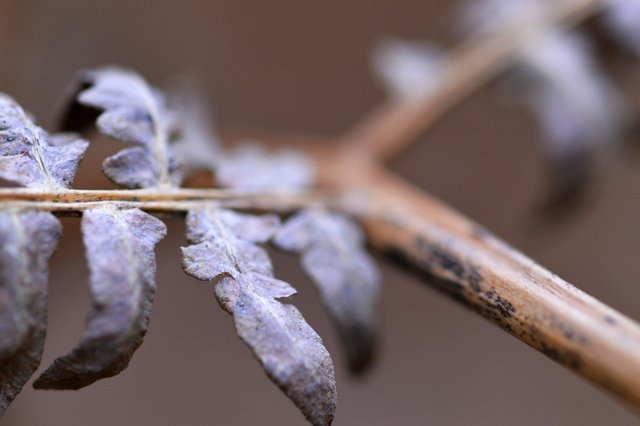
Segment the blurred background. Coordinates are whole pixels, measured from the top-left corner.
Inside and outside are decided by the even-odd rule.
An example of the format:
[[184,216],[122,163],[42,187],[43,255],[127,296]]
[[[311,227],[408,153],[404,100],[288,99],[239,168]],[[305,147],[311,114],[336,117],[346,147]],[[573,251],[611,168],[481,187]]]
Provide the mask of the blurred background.
[[[196,75],[214,104],[218,127],[242,126],[338,135],[385,96],[370,72],[369,52],[374,41],[386,36],[445,40],[450,33],[452,1],[307,1],[181,0],[1,0],[0,5],[0,90],[13,96],[43,124],[52,125],[62,94],[78,70],[111,63],[134,68],[158,85],[185,71]],[[636,425],[639,419],[604,393],[380,258],[385,283],[383,346],[376,368],[363,379],[353,379],[346,371],[335,334],[312,285],[291,257],[275,254],[277,274],[300,290],[293,301],[323,338],[336,363],[339,398],[336,425]],[[565,279],[631,317],[640,320],[640,226],[640,158],[632,152],[616,164],[600,186],[598,197],[568,218],[554,225],[536,225],[533,208],[544,188],[546,171],[538,142],[539,132],[529,117],[505,104],[493,90],[484,89],[467,100],[392,165],[396,172],[449,203]],[[29,383],[0,421],[2,426],[81,425],[305,425],[297,410],[266,377],[247,349],[235,335],[231,318],[218,307],[210,285],[191,279],[181,271],[177,248],[185,243],[183,222],[168,218],[169,235],[158,247],[158,290],[148,336],[123,374],[75,392],[33,391]],[[74,346],[80,336],[88,308],[87,273],[77,219],[64,219],[65,235],[51,265],[49,331],[42,368]],[[114,148],[109,141],[98,140],[81,166],[76,187],[94,188],[108,185],[98,172],[101,159]],[[626,93],[638,97],[637,87],[629,87]]]

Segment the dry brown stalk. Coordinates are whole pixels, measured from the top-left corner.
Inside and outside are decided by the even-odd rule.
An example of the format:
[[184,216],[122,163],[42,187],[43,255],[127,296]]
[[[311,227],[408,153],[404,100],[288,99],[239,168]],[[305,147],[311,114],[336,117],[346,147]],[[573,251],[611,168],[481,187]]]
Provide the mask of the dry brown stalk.
[[345,196],[345,208],[351,208],[364,224],[371,246],[398,261],[439,289],[537,350],[635,406],[640,408],[640,325],[566,282],[499,240],[485,230],[429,196],[383,171],[373,168],[370,173],[370,183]]
[[[358,217],[365,227],[371,246],[404,264],[436,287],[542,353],[617,396],[637,409],[640,405],[640,325],[590,296],[538,265],[473,222],[432,197],[383,170],[378,163],[391,159],[453,107],[504,69],[532,39],[552,26],[574,24],[596,12],[606,2],[590,0],[559,1],[539,20],[523,25],[516,23],[511,30],[499,37],[472,42],[456,50],[450,61],[447,77],[434,94],[409,100],[396,98],[386,102],[340,138],[335,151],[320,153],[313,149],[323,185],[338,190],[333,205]],[[299,137],[298,143],[322,140],[318,137]]]
[[371,246],[408,266],[438,288],[532,347],[636,407],[640,407],[640,325],[569,284],[510,247],[471,221],[430,196],[395,177],[381,167],[381,162],[391,159],[453,107],[506,68],[529,42],[546,29],[560,25],[571,25],[596,12],[605,0],[565,0],[551,3],[550,10],[540,18],[526,23],[514,23],[513,27],[501,35],[464,44],[451,55],[444,82],[434,94],[411,100],[395,98],[386,102],[327,148],[316,145],[330,139],[319,137],[290,137],[250,135],[255,138],[304,149],[315,159],[322,191],[312,194],[242,194],[219,190],[184,189],[165,191],[68,191],[58,194],[26,190],[0,190],[0,203],[22,204],[64,214],[73,214],[105,201],[114,201],[156,212],[183,213],[198,203],[215,201],[239,208],[285,212],[318,201],[324,202],[359,219],[365,227]]
[[507,30],[499,36],[475,39],[463,44],[447,55],[448,59],[443,73],[444,77],[434,92],[408,99],[400,97],[391,98],[374,110],[342,136],[341,140],[363,155],[367,155],[381,161],[389,160],[401,152],[419,135],[434,124],[445,114],[479,88],[498,75],[515,60],[525,46],[538,35],[557,26],[571,26],[594,14],[607,1],[599,0],[565,0],[551,2],[547,12],[523,22],[513,22]]

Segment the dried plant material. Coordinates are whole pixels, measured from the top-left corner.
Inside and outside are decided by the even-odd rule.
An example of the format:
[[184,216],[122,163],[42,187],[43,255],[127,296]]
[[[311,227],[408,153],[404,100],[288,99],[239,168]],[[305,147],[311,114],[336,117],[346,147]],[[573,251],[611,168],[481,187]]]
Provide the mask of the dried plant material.
[[457,14],[457,24],[459,32],[470,38],[479,37],[491,36],[499,33],[508,26],[519,25],[528,20],[537,19],[546,9],[544,0],[468,0],[463,2]]
[[[613,310],[603,307],[433,200],[425,198],[383,171],[380,162],[392,158],[412,138],[430,126],[454,105],[520,58],[515,74],[521,79],[520,87],[548,133],[553,153],[572,139],[569,157],[581,165],[588,164],[592,148],[583,149],[578,143],[602,140],[606,129],[583,129],[585,118],[617,128],[618,108],[592,81],[601,77],[587,50],[560,26],[579,22],[605,4],[589,0],[552,5],[552,0],[487,0],[473,3],[479,11],[487,3],[507,9],[490,12],[477,34],[487,38],[465,43],[451,54],[444,76],[435,51],[415,44],[389,44],[380,50],[380,67],[396,98],[380,107],[340,139],[348,144],[341,150],[312,151],[322,172],[322,190],[313,196],[320,205],[291,217],[282,229],[277,216],[250,216],[219,209],[209,202],[263,211],[291,211],[310,199],[304,194],[276,194],[280,190],[302,189],[312,183],[313,171],[281,153],[271,155],[255,148],[223,153],[201,115],[202,109],[188,97],[167,105],[162,94],[132,72],[111,68],[85,74],[65,121],[69,127],[96,122],[104,133],[135,145],[105,161],[106,174],[127,187],[153,187],[147,191],[66,191],[84,149],[72,135],[46,137],[8,97],[0,102],[0,171],[19,184],[36,187],[37,191],[12,188],[0,191],[0,298],[0,406],[3,411],[27,379],[40,357],[44,332],[44,283],[47,261],[59,236],[59,224],[49,214],[14,210],[18,205],[59,214],[85,214],[84,233],[90,267],[94,305],[82,341],[72,353],[57,360],[36,383],[35,387],[75,389],[123,370],[147,329],[154,287],[154,246],[165,233],[165,225],[139,210],[122,210],[132,206],[175,215],[189,211],[189,247],[183,249],[184,270],[201,279],[215,281],[215,294],[221,306],[233,315],[238,332],[268,372],[313,424],[330,424],[335,412],[336,394],[333,364],[320,339],[295,308],[278,300],[296,293],[290,285],[274,278],[270,257],[256,244],[274,240],[282,249],[302,253],[304,267],[317,284],[345,342],[352,370],[361,371],[370,361],[375,346],[379,279],[372,261],[366,255],[361,231],[346,218],[329,213],[321,206],[339,195],[341,208],[355,213],[365,222],[372,246],[416,267],[431,282],[540,351],[638,405],[638,375],[619,368],[620,364],[638,369],[626,343],[638,341],[638,327]],[[176,187],[198,168],[217,172],[220,183],[243,191]],[[348,161],[368,150],[351,171],[325,160]],[[524,10],[540,16],[530,20],[511,19]],[[535,274],[537,300],[531,304],[530,285]],[[574,102],[612,103],[580,109]],[[593,111],[611,115],[598,122]],[[352,171],[373,180],[353,179]],[[552,291],[539,293],[541,281]],[[59,147],[69,148],[69,153],[52,150]],[[414,212],[425,212],[423,222]],[[255,195],[245,191],[268,191]]]
[[79,164],[88,146],[88,142],[79,139],[71,135],[62,135],[50,136],[42,129],[34,124],[31,119],[13,99],[0,93],[0,177],[25,187],[50,188],[68,188],[74,179]]
[[[148,85],[141,76],[131,71],[117,68],[103,68],[98,70],[84,73],[81,77],[81,89],[77,97],[77,103],[83,106],[103,111],[98,118],[97,125],[101,132],[115,139],[135,144],[106,159],[103,164],[103,171],[114,183],[130,188],[145,188],[173,184],[171,174],[173,167],[169,144],[174,118],[167,108],[163,95],[156,89]],[[81,114],[76,107],[73,114]]]
[[429,94],[437,88],[442,79],[445,62],[444,54],[439,48],[432,44],[420,41],[406,41],[398,39],[387,39],[378,43],[374,50],[372,57],[373,67],[378,77],[391,95],[405,98],[420,97]]
[[522,95],[527,107],[531,109],[542,129],[546,150],[551,161],[551,191],[548,197],[549,207],[563,204],[582,194],[594,178],[602,171],[624,135],[625,106],[620,95],[594,62],[586,40],[578,34],[564,33],[549,33],[527,51],[520,66],[516,71],[516,93]]
[[147,84],[142,77],[133,72],[112,68],[108,68],[89,73],[92,86],[80,94],[78,99],[83,104],[104,110],[98,119],[97,125],[101,132],[113,138],[138,145],[138,146],[126,149],[111,157],[107,158],[103,164],[103,172],[117,184],[132,188],[157,186],[169,183],[170,155],[168,145],[170,130],[170,122],[162,94]]
[[269,240],[279,224],[278,218],[274,216],[249,216],[211,207],[205,210],[189,212],[187,219],[187,236],[191,245],[182,249],[183,267],[186,272],[198,279],[216,281],[215,294],[221,306],[233,316],[237,332],[262,364],[268,375],[298,407],[313,425],[329,425],[333,420],[336,402],[336,393],[334,371],[332,361],[319,336],[306,322],[295,306],[280,303],[275,299],[292,296],[296,291],[288,284],[274,278],[271,262],[265,250],[255,244]]
[[607,27],[618,40],[629,48],[636,56],[640,57],[640,1],[636,0],[610,0],[603,15],[605,24]]
[[[530,109],[542,130],[545,149],[550,161],[550,191],[547,197],[546,207],[551,208],[565,205],[583,194],[595,176],[604,169],[616,147],[623,137],[626,109],[621,96],[596,63],[587,40],[579,34],[560,29],[553,29],[537,38],[523,51],[510,76],[512,84],[508,86],[517,99]],[[501,28],[540,13],[546,6],[538,0],[485,0],[481,2],[470,2],[463,17],[468,28],[481,35],[489,35],[499,32]]]
[[211,122],[211,108],[199,92],[191,84],[181,83],[171,93],[172,106],[176,116],[177,143],[172,144],[176,167],[174,172],[175,180],[182,182],[196,172],[201,170],[213,173],[219,160],[222,156],[222,149],[215,131]]
[[374,262],[366,252],[363,234],[356,224],[342,215],[336,214],[318,208],[304,210],[288,220],[273,239],[274,244],[281,249],[302,254],[302,266],[318,287],[325,305],[337,326],[344,345],[351,370],[357,373],[363,371],[370,363],[375,352],[377,332],[380,285],[379,273]]
[[314,183],[315,175],[312,163],[307,157],[293,150],[286,150],[270,153],[258,145],[252,144],[244,144],[227,153],[218,164],[216,171],[216,178],[220,185],[229,188],[248,191],[286,191],[306,189]]
[[78,346],[69,354],[58,359],[34,382],[34,387],[42,389],[79,389],[103,378],[114,376],[126,368],[135,350],[139,347],[146,332],[155,291],[155,273],[156,267],[154,245],[165,236],[166,228],[161,221],[137,209],[120,210],[110,207],[87,210],[83,215],[82,229],[90,272],[90,286],[93,308],[88,317],[85,332]]
[[46,332],[46,309],[48,262],[54,251],[61,235],[61,227],[59,222],[52,214],[29,211],[0,210],[0,414],[1,416],[40,364]]
[[214,133],[207,122],[205,105],[193,90],[182,89],[172,98],[173,104],[169,105],[161,91],[151,86],[140,76],[132,71],[116,68],[104,68],[96,71],[87,72],[82,75],[79,90],[64,119],[65,127],[75,129],[83,128],[93,118],[87,109],[95,109],[103,111],[97,119],[97,126],[102,133],[117,140],[135,144],[106,159],[103,164],[103,172],[114,182],[128,188],[143,188],[163,186],[177,186],[197,170],[213,170],[219,150]]

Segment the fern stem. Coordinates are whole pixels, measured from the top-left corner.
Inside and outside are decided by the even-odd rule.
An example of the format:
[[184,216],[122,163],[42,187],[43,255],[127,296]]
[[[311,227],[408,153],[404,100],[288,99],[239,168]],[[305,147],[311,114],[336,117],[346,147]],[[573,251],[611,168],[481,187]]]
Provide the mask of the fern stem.
[[3,204],[15,208],[24,208],[54,212],[64,215],[73,215],[105,204],[116,205],[125,208],[139,208],[147,211],[165,213],[184,213],[192,209],[213,203],[226,207],[247,210],[283,212],[292,211],[316,203],[322,199],[327,199],[328,195],[318,191],[306,193],[266,193],[246,193],[235,191],[212,189],[190,189],[136,190],[68,190],[60,192],[54,192],[25,188],[0,188],[0,208]]
[[441,117],[492,79],[504,71],[535,38],[552,28],[576,25],[600,10],[610,0],[565,0],[549,2],[548,10],[536,19],[528,19],[524,22],[515,22],[502,33],[496,36],[471,40],[464,43],[449,54],[448,64],[443,71],[443,80],[435,90],[422,96],[409,98],[397,97],[388,100],[366,116],[341,137],[344,143],[361,155],[365,155],[381,161],[388,161],[401,152],[424,131],[436,123]]
[[384,171],[380,171],[375,184],[370,186],[368,197],[370,205],[357,213],[365,227],[372,247],[392,258],[436,288],[548,357],[610,392],[636,409],[640,408],[640,324],[585,293],[537,264],[526,256],[502,242],[478,225],[441,203]]
[[322,138],[299,138],[315,142],[309,149],[317,163],[321,182],[334,191],[295,194],[275,193],[253,194],[214,189],[96,190],[67,190],[58,193],[31,189],[0,189],[0,204],[16,208],[30,208],[72,215],[107,203],[176,215],[212,202],[241,209],[280,212],[295,210],[321,201],[356,216],[363,224],[373,248],[397,258],[454,298],[529,345],[635,406],[640,407],[640,325],[582,292],[544,269],[438,201],[400,181],[378,168],[376,161],[388,160],[407,147],[412,140],[473,92],[504,70],[535,37],[551,27],[575,24],[599,10],[608,0],[567,0],[552,2],[549,11],[539,20],[516,24],[504,34],[464,44],[452,54],[444,82],[434,95],[417,99],[391,99],[340,138],[346,144],[339,149],[328,148],[322,152],[312,152]]

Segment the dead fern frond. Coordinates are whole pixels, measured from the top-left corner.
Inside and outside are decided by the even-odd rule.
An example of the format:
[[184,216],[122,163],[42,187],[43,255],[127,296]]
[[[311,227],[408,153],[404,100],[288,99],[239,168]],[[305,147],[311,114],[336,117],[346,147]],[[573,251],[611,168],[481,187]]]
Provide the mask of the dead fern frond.
[[[0,188],[0,415],[5,410],[40,364],[46,327],[47,264],[61,235],[61,227],[55,215],[80,215],[89,270],[92,305],[81,341],[71,352],[59,358],[33,383],[37,389],[77,389],[124,371],[148,329],[155,288],[155,245],[165,236],[166,226],[151,213],[186,215],[188,246],[181,251],[184,272],[212,284],[219,304],[233,317],[236,330],[272,379],[314,425],[329,425],[334,418],[337,395],[333,363],[320,338],[295,307],[281,300],[296,293],[291,285],[276,278],[264,244],[300,255],[303,268],[313,280],[341,336],[349,366],[354,373],[364,372],[374,358],[379,334],[380,277],[365,244],[425,275],[428,281],[541,352],[637,406],[640,401],[640,326],[540,267],[465,218],[385,171],[380,163],[391,158],[468,94],[499,74],[508,71],[528,88],[526,101],[538,117],[558,164],[593,158],[594,147],[608,146],[624,134],[625,108],[618,92],[606,82],[579,36],[565,28],[603,9],[608,23],[619,29],[615,34],[634,50],[638,45],[634,29],[617,23],[629,8],[623,0],[503,1],[489,1],[484,6],[512,7],[502,19],[487,22],[473,14],[473,31],[480,38],[448,53],[421,43],[387,42],[375,59],[383,80],[391,87],[389,100],[343,136],[337,149],[300,144],[300,153],[290,149],[285,136],[245,138],[244,146],[225,149],[203,116],[201,103],[192,91],[166,94],[132,71],[113,67],[81,73],[63,121],[65,130],[83,132],[92,125],[109,138],[131,144],[103,161],[102,172],[123,190],[78,190],[69,188],[89,143],[72,134],[48,135],[11,97],[0,95],[0,177],[24,188]],[[189,177],[200,170],[211,173],[215,187],[204,190],[182,187]],[[579,187],[587,174],[559,177],[560,199]],[[270,151],[246,140],[267,140],[281,150]],[[532,6],[536,11],[530,17],[517,8]],[[297,142],[321,137],[293,137]]]

